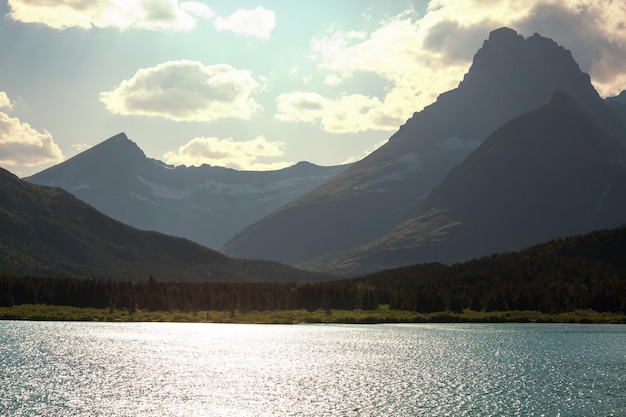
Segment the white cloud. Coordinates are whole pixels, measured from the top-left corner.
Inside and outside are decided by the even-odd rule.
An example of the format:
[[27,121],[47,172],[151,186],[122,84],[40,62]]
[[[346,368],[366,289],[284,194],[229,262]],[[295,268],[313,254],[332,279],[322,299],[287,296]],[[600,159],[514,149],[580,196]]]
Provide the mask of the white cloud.
[[209,7],[204,4],[197,1],[188,1],[179,3],[179,8],[191,14],[204,19],[209,19],[213,18],[215,14]]
[[191,30],[197,23],[195,16],[204,18],[212,15],[209,8],[195,1],[184,2],[179,4],[178,0],[8,0],[9,10],[8,17],[14,20],[26,23],[39,23],[57,29],[63,29],[73,27],[88,29],[95,27],[116,27],[121,29],[136,28],[154,30],[160,29]]
[[138,70],[132,78],[123,81],[114,90],[100,93],[100,99],[112,113],[124,115],[135,115],[158,116],[177,121],[209,121],[229,117],[249,119],[262,107],[250,96],[260,86],[253,78],[249,71],[239,70],[225,64],[219,65],[207,66],[195,61],[171,61],[149,68]]
[[278,120],[293,122],[319,122],[324,131],[332,133],[352,133],[370,130],[395,130],[405,120],[384,114],[380,110],[382,104],[378,98],[365,96],[360,94],[345,95],[335,99],[327,99],[317,93],[296,91],[279,95],[277,99],[277,112],[275,116]]
[[[325,110],[315,113],[309,108],[311,96],[298,92],[283,94],[278,100],[278,119],[303,122],[320,122],[324,129],[335,132],[360,131],[373,128],[394,130],[414,113],[435,101],[438,95],[456,87],[469,68],[474,54],[492,30],[507,25],[527,37],[536,32],[551,38],[571,51],[583,70],[590,73],[594,85],[601,95],[615,95],[626,88],[626,12],[626,4],[622,2],[587,0],[531,0],[522,2],[511,0],[431,0],[425,15],[420,16],[411,8],[396,16],[383,22],[372,32],[333,30],[325,35],[311,39],[311,58],[324,73],[323,78],[327,85],[336,86],[358,73],[373,73],[386,82],[385,95],[378,100],[360,97],[356,103],[367,103],[367,106],[344,107],[339,104],[350,101],[348,93],[333,98],[318,96],[313,100]],[[344,120],[342,129],[328,119]]]
[[389,141],[386,139],[382,141],[377,143],[368,149],[363,151],[360,155],[356,156],[352,156],[347,158],[339,164],[349,164],[360,161],[361,160],[366,157],[370,154],[378,149],[386,143]]
[[249,37],[253,37],[261,39],[269,39],[273,30],[276,25],[276,15],[274,11],[264,9],[263,7],[258,7],[254,9],[241,9],[235,12],[226,18],[217,17],[213,23],[218,31],[230,31],[241,36]]
[[264,163],[259,158],[277,157],[283,155],[285,146],[284,142],[270,142],[263,136],[259,136],[252,140],[244,141],[236,141],[232,138],[203,137],[195,138],[179,148],[174,152],[169,152],[163,155],[163,162],[173,165],[199,166],[203,164],[226,167],[241,170],[271,170],[283,168],[293,164],[285,162]]
[[[327,72],[326,79],[328,84],[338,85],[340,79],[346,79],[356,72],[374,73],[387,83],[385,97],[377,102],[371,101],[376,105],[368,110],[365,118],[361,108],[343,115],[353,121],[347,125],[359,127],[358,131],[374,128],[395,130],[416,111],[433,102],[440,93],[455,87],[468,67],[468,59],[444,59],[440,51],[432,51],[422,47],[426,36],[418,15],[410,9],[386,22],[370,34],[365,34],[358,32],[336,32],[324,37],[312,39],[311,44],[314,59],[320,69]],[[337,110],[343,110],[338,106],[333,106]],[[338,103],[343,100],[333,99]]]
[[62,152],[58,146],[54,141],[49,131],[40,132],[31,127],[28,123],[21,122],[18,118],[13,118],[4,113],[0,112],[0,163],[12,166],[26,166],[31,167],[45,164],[58,163],[64,159]]
[[[551,38],[571,51],[582,70],[589,73],[594,85],[601,95],[614,95],[626,88],[626,73],[622,70],[626,65],[626,3],[614,1],[580,0],[530,0],[523,2],[514,1],[478,0],[470,0],[459,2],[444,0],[432,0],[429,5],[428,12],[422,21],[429,34],[433,35],[438,26],[455,24],[458,30],[439,35],[447,44],[462,43],[464,38],[473,39],[480,28],[494,29],[501,26],[509,26],[526,36],[536,33]],[[452,52],[446,49],[445,53],[449,56]]]
[[92,145],[81,143],[83,144],[72,144],[71,147],[78,153],[82,152],[92,147],[90,146]]
[[2,108],[11,109],[13,106],[10,100],[5,92],[0,91],[0,108]]

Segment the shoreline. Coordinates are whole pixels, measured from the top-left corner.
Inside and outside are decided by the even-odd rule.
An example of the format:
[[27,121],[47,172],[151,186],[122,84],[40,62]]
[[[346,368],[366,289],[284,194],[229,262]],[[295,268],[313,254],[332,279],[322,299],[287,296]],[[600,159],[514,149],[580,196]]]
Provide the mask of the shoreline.
[[110,309],[84,308],[35,304],[25,304],[8,307],[0,307],[0,320],[47,321],[125,322],[168,322],[193,323],[283,324],[302,324],[306,323],[339,324],[417,323],[554,323],[607,324],[626,324],[626,316],[622,313],[601,313],[590,310],[576,310],[571,312],[553,313],[544,313],[536,311],[505,311],[481,312],[470,310],[459,312],[443,312],[423,313],[401,310],[393,310],[384,304],[375,310],[322,310],[308,311],[303,309],[297,310],[259,311],[242,312],[237,310],[233,311],[156,311],[138,310],[131,312],[125,309]]

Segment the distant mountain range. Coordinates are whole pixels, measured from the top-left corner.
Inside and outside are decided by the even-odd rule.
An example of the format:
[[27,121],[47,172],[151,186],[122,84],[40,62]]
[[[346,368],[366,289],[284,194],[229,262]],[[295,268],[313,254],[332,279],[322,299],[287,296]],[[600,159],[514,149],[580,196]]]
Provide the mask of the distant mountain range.
[[188,239],[211,248],[218,249],[230,238],[239,231],[304,193],[313,189],[344,170],[347,166],[320,167],[306,162],[301,162],[291,167],[274,171],[242,171],[205,165],[199,167],[169,166],[157,160],[147,158],[141,149],[124,134],[120,133],[64,162],[25,179],[34,184],[60,187],[115,219],[143,230],[151,230]]
[[507,27],[492,32],[474,58],[471,68],[457,88],[439,96],[436,102],[412,116],[385,145],[321,186],[303,195],[245,229],[225,245],[226,253],[239,257],[269,259],[317,270],[330,270],[347,274],[430,261],[456,262],[497,251],[513,250],[554,237],[584,233],[598,227],[619,226],[626,221],[626,188],[624,145],[626,141],[626,116],[624,94],[606,101],[600,98],[586,74],[582,72],[569,51],[538,34],[525,38]]
[[251,261],[234,259],[185,239],[168,236],[159,233],[142,231],[123,224],[106,216],[62,189],[33,185],[0,168],[0,275],[17,276],[73,276],[128,280],[146,280],[151,276],[162,281],[316,281],[328,279],[327,275],[301,271],[289,266],[266,261]]

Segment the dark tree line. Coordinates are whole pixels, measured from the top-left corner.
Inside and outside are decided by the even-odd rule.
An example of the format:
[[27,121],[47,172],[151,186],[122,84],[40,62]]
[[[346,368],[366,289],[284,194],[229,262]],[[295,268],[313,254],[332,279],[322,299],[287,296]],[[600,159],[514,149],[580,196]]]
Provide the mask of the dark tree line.
[[380,289],[386,289],[391,295],[390,305],[395,308],[424,312],[443,311],[458,311],[468,308],[478,311],[535,310],[550,313],[564,312],[579,309],[590,309],[601,312],[609,311],[626,313],[626,227],[596,231],[588,234],[550,241],[518,252],[499,254],[448,266],[440,264],[424,264],[380,272],[361,279]]
[[102,308],[124,308],[129,310],[142,309],[153,311],[170,311],[174,310],[189,311],[205,310],[226,311],[261,311],[304,308],[312,311],[319,308],[364,309],[375,309],[379,304],[373,287],[362,283],[347,281],[332,283],[300,284],[296,283],[240,283],[218,282],[191,283],[179,282],[161,282],[151,277],[148,281],[141,282],[69,278],[33,277],[0,277],[0,306],[8,306],[20,304],[42,304]]
[[381,304],[388,304],[393,308],[419,312],[460,311],[467,308],[479,311],[533,310],[549,313],[567,312],[577,309],[590,309],[600,312],[626,312],[626,226],[566,239],[556,240],[518,252],[494,255],[454,265],[422,264],[385,271],[358,278],[314,283],[254,283],[208,282],[198,283],[161,281],[151,277],[146,281],[105,280],[74,278],[0,276],[0,306],[23,304],[44,304],[82,307],[139,309],[167,311],[175,310],[188,311],[206,310],[223,311],[261,311],[291,309],[374,309]]

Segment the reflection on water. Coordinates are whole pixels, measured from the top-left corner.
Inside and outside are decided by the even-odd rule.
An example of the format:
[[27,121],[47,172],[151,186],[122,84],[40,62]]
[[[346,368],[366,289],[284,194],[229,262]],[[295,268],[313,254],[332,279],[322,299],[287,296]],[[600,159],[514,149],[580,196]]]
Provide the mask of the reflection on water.
[[213,324],[0,322],[0,416],[17,416],[367,416],[626,416],[626,326],[594,325],[334,325],[231,325]]

